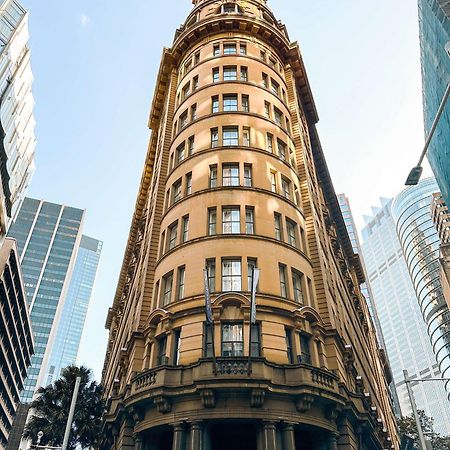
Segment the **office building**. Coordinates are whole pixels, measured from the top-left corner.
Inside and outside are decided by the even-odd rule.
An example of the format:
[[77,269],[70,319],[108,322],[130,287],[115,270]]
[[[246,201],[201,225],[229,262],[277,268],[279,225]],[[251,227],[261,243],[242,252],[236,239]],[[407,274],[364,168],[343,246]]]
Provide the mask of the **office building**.
[[[362,232],[363,239],[362,250],[368,276],[368,281],[380,322],[399,400],[402,416],[410,416],[412,412],[402,370],[407,369],[411,378],[439,377],[443,376],[439,369],[421,312],[418,299],[409,273],[408,268],[396,230],[396,225],[392,215],[392,200],[381,198],[381,207],[373,208],[373,216],[365,217],[366,225]],[[450,405],[446,398],[444,383],[431,383],[413,383],[413,389],[418,407],[435,419],[435,429],[445,435],[450,433]]]
[[[377,312],[371,287],[367,280],[368,278],[366,267],[364,260],[357,228],[354,219],[349,200],[345,194],[339,194],[337,197],[343,217],[352,245],[354,253],[360,258],[364,272],[365,280],[360,287],[363,295],[367,303],[372,322],[376,332],[379,347],[389,364],[389,356],[383,334],[381,323]],[[389,388],[395,412],[397,416],[401,416],[401,409],[395,384],[392,372],[391,374]]]
[[[426,136],[428,135],[450,79],[450,57],[445,48],[450,39],[450,5],[448,0],[419,0],[419,18],[423,95],[423,104]],[[446,204],[450,204],[450,101],[448,101],[433,138],[427,156]]]
[[21,397],[23,404],[31,401],[36,389],[45,383],[48,361],[57,330],[57,326],[63,310],[81,237],[81,231],[84,214],[84,210],[34,199],[25,198],[15,221],[12,225],[8,234],[16,239],[18,248],[25,286],[27,300],[29,307],[35,341],[35,351]]
[[34,133],[35,123],[33,114],[34,102],[32,91],[33,78],[30,61],[30,52],[28,46],[29,35],[28,30],[28,14],[17,1],[11,0],[0,1],[0,152],[0,242],[6,234],[7,230],[21,203],[35,168],[34,159],[36,141]]
[[19,260],[15,243],[13,239],[5,239],[0,249],[0,390],[0,450],[5,449],[9,439],[14,419],[19,406],[20,393],[23,388],[27,370],[30,365],[33,352],[33,339],[28,308],[25,298],[25,292],[21,274]]
[[[415,289],[419,304],[439,367],[442,377],[448,379],[450,378],[450,312],[444,297],[440,277],[439,249],[440,245],[440,240],[431,216],[431,207],[433,196],[439,189],[434,179],[429,178],[421,181],[417,186],[406,189],[395,198],[392,205],[392,212],[399,238],[413,284]],[[446,389],[450,394],[450,382],[446,382]]]
[[[149,123],[152,133],[117,290],[106,324],[110,334],[102,381],[107,402],[103,438],[99,446],[103,450],[132,448],[159,450],[209,449],[213,450],[398,449],[395,421],[387,390],[386,368],[378,348],[366,303],[358,285],[365,279],[359,259],[355,258],[317,134],[318,115],[298,45],[290,42],[285,25],[278,21],[264,0],[223,1],[195,0],[193,10],[175,34],[173,45],[163,52]],[[256,268],[260,269],[255,312],[250,298]]]
[[62,370],[66,367],[76,363],[78,352],[87,312],[95,280],[102,247],[102,242],[87,236],[82,235],[63,310],[59,321],[57,333],[51,351],[48,364],[47,363],[48,371],[45,385],[51,384],[54,380],[59,378]]

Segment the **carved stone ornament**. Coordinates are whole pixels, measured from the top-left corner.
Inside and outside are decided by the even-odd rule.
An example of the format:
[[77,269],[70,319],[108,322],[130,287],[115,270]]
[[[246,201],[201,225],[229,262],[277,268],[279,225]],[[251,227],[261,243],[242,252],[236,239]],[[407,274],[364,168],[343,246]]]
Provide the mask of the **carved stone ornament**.
[[339,410],[336,405],[330,405],[326,410],[325,414],[327,419],[332,422],[336,422],[339,416],[340,411]]
[[201,400],[202,398],[202,403],[204,408],[214,408],[216,404],[215,394],[213,390],[211,389],[205,389],[200,392]]
[[251,391],[250,402],[250,406],[253,408],[260,408],[263,406],[265,398],[265,391],[261,389],[254,389]]
[[296,403],[296,407],[298,411],[303,413],[309,411],[314,401],[314,397],[310,395],[305,394],[301,394],[297,399]]
[[157,408],[158,412],[165,414],[171,412],[172,405],[171,402],[169,398],[165,396],[159,396],[154,399],[154,402]]

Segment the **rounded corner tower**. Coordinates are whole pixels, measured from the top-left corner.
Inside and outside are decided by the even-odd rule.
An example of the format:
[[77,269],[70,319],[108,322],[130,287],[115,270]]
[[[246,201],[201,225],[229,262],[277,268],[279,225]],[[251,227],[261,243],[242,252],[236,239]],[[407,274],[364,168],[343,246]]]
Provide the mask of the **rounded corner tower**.
[[176,34],[172,47],[164,50],[149,121],[152,133],[115,299],[106,321],[110,334],[102,381],[107,402],[101,450],[137,449],[142,450],[364,450],[398,449],[395,422],[387,389],[389,370],[376,341],[375,333],[359,284],[363,281],[362,268],[352,250],[315,127],[318,117],[299,47],[290,41],[285,27],[268,8],[265,0],[193,0],[194,8]]

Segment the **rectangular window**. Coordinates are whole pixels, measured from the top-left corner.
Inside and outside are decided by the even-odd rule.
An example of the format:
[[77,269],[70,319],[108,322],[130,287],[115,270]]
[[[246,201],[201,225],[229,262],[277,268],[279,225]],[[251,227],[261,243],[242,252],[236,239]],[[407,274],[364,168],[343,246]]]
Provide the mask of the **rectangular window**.
[[312,362],[310,347],[310,339],[307,335],[303,334],[300,334],[301,355],[301,363],[312,365]]
[[275,238],[280,241],[284,240],[283,239],[282,226],[282,218],[281,214],[277,213],[274,213],[275,227]]
[[168,363],[166,355],[167,345],[167,338],[168,337],[164,336],[157,340],[158,346],[158,348],[157,365],[162,366],[160,365],[165,365]]
[[186,110],[180,117],[179,125],[180,127],[180,131],[186,127],[188,123],[188,111]]
[[286,327],[285,330],[286,349],[287,353],[288,362],[291,364],[294,362],[294,358],[292,340],[292,330]]
[[185,144],[184,142],[178,146],[176,150],[176,158],[177,164],[178,164],[185,159]]
[[297,236],[297,224],[294,222],[288,219],[286,219],[287,235],[289,244],[295,247],[298,247]]
[[186,176],[185,193],[185,195],[190,195],[192,192],[192,173],[188,173]]
[[273,137],[269,132],[267,135],[267,150],[271,153],[273,153]]
[[264,73],[262,73],[262,81],[263,87],[267,89],[268,87],[268,75]]
[[250,234],[251,235],[255,233],[254,214],[254,208],[252,207],[246,207],[246,234]]
[[246,127],[244,127],[243,130],[243,146],[248,147],[250,147],[250,128]]
[[191,121],[193,121],[197,119],[197,105],[195,104],[191,106]]
[[257,265],[257,263],[256,259],[247,258],[247,278],[248,286],[247,284],[248,291],[251,291],[252,290],[253,278],[253,270],[256,269]]
[[226,55],[230,55],[237,54],[237,48],[236,44],[233,44],[225,43],[223,47],[223,54]]
[[222,292],[237,291],[241,291],[242,289],[241,259],[223,259],[222,262]]
[[209,187],[212,188],[216,188],[218,184],[217,175],[218,177],[217,169],[217,165],[212,165],[210,166],[209,181]]
[[211,148],[215,148],[218,147],[219,143],[219,137],[218,128],[215,128],[211,129]]
[[273,193],[277,193],[277,176],[276,172],[272,172],[271,170],[270,174],[271,186],[271,190]]
[[183,266],[178,268],[177,281],[177,300],[183,299],[184,298],[185,280],[185,267]]
[[276,69],[277,65],[277,63],[275,59],[271,57],[269,57],[269,61],[268,62],[271,67]]
[[273,79],[271,79],[271,88],[272,92],[278,96],[279,98],[280,94],[280,86],[278,82],[277,82]]
[[239,180],[240,176],[239,171],[239,165],[237,164],[224,164],[222,168],[222,182],[223,186],[239,186],[240,184]]
[[232,111],[238,111],[238,98],[237,94],[227,94],[223,96],[223,111],[227,112]]
[[192,136],[188,138],[188,154],[190,157],[193,153],[195,148],[195,138],[196,137]]
[[221,45],[217,44],[215,46],[214,44],[213,51],[213,56],[220,56],[220,46]]
[[248,68],[244,66],[241,66],[240,73],[240,77],[241,81],[243,81],[247,82],[248,80]]
[[290,122],[288,118],[286,118],[286,129],[289,135],[291,133],[290,124]]
[[192,90],[194,91],[198,89],[199,85],[199,77],[197,76],[196,75],[193,79],[192,86]]
[[200,51],[199,51],[194,54],[194,64],[197,65],[199,64],[200,60]]
[[268,118],[272,117],[271,116],[271,106],[269,102],[265,101],[264,103],[265,109],[265,116]]
[[302,282],[303,275],[299,272],[293,270],[292,272],[293,286],[294,294],[294,298],[297,303],[304,304]]
[[250,110],[249,103],[249,96],[247,95],[242,95],[242,111],[247,112],[251,111]]
[[281,111],[278,108],[274,107],[274,117],[275,121],[278,125],[283,126],[283,115]]
[[279,139],[277,139],[278,154],[281,160],[286,161],[286,144],[282,141]]
[[170,250],[172,249],[176,246],[177,242],[177,234],[178,222],[176,222],[170,226],[168,232],[168,250]]
[[219,97],[217,96],[213,96],[212,99],[212,105],[211,110],[213,114],[219,112]]
[[220,81],[220,72],[219,68],[214,68],[212,72],[213,78],[213,82],[216,83]]
[[222,5],[222,12],[225,13],[236,13],[237,11],[237,5],[229,3]]
[[250,164],[244,164],[244,186],[247,187],[252,187],[252,165]]
[[212,335],[213,329],[212,325],[208,323],[204,323],[204,339],[205,343],[204,348],[204,357],[212,357],[213,355],[213,339]]
[[172,292],[173,276],[173,272],[169,272],[171,273],[165,275],[163,278],[163,293],[162,297],[163,305],[164,306],[170,303],[171,302]]
[[264,61],[266,61],[266,52],[264,50],[260,50],[260,58]]
[[215,259],[209,259],[206,261],[206,265],[208,280],[208,282],[210,293],[215,292],[216,288],[215,287],[216,268],[216,264]]
[[182,227],[182,242],[184,243],[188,241],[189,237],[189,215],[188,215],[183,218]]
[[181,199],[182,189],[182,184],[181,180],[180,180],[175,183],[174,184],[172,188],[172,203],[175,203]]
[[240,43],[240,54],[242,55],[246,55],[247,53],[247,45],[243,43]]
[[177,365],[179,364],[180,356],[181,333],[180,329],[174,331],[173,340],[174,344],[173,345],[173,365]]
[[233,81],[237,80],[237,67],[235,66],[227,66],[223,68],[223,77],[224,81]]
[[190,84],[189,82],[185,84],[185,85],[182,89],[182,98],[185,99],[190,93]]
[[166,236],[165,232],[162,232],[161,236],[160,247],[160,256],[162,256],[166,247],[167,243],[166,242]]
[[223,146],[238,146],[239,144],[239,136],[238,127],[234,126],[232,127],[223,127]]
[[279,269],[280,287],[280,291],[281,297],[286,298],[288,298],[288,290],[286,272],[286,266],[282,264],[279,264]]
[[239,207],[227,207],[222,209],[222,230],[223,234],[240,234],[240,211]]
[[209,208],[208,211],[208,235],[211,236],[216,235],[217,225],[217,212],[216,208]]
[[243,350],[244,346],[243,337],[243,324],[239,323],[222,323],[222,357],[239,357],[243,356]]
[[261,355],[260,334],[260,323],[256,323],[251,325],[252,326],[251,341],[251,356],[254,357],[260,357]]
[[192,65],[192,60],[190,57],[185,63],[184,65],[184,69],[185,73],[191,69]]
[[286,198],[290,200],[291,198],[291,182],[285,178],[283,176],[282,179],[282,188],[283,196]]

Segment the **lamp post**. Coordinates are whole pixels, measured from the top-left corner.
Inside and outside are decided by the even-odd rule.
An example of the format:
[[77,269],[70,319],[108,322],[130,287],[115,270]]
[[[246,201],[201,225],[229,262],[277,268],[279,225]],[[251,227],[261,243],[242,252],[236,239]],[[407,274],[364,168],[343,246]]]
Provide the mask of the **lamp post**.
[[425,382],[442,381],[446,382],[450,381],[450,378],[435,378],[417,379],[409,378],[408,370],[403,370],[404,378],[411,405],[414,418],[415,419],[419,437],[420,450],[428,450],[423,430],[421,421],[418,413],[413,391],[409,383],[416,382]]
[[[447,101],[450,95],[450,83],[448,83],[447,87],[438,110],[425,144],[424,148],[422,152],[417,165],[411,170],[405,183],[405,185],[409,186],[413,186],[417,185],[420,180],[423,170],[422,164],[427,152],[434,134],[443,112]],[[446,43],[445,49],[447,54],[450,58],[450,41]]]

